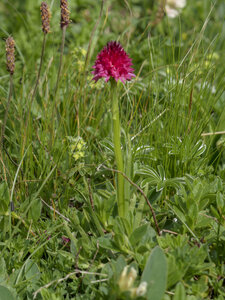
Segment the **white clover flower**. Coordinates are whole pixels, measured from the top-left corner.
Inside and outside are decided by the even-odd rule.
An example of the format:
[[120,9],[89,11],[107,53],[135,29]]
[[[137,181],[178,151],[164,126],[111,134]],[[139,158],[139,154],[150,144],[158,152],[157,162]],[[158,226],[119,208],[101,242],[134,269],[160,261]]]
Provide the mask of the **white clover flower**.
[[185,7],[186,3],[186,0],[166,0],[165,11],[168,17],[170,18],[174,18],[179,15],[181,9]]

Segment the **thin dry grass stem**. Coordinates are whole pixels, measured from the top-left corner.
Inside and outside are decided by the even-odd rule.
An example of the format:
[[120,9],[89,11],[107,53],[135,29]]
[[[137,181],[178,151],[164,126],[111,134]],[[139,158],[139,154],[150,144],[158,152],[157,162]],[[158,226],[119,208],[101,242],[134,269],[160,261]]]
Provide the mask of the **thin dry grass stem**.
[[56,213],[57,214],[60,216],[69,223],[71,222],[70,219],[69,219],[63,215],[57,210],[44,201],[42,198],[40,198],[43,203],[51,210],[55,213],[54,214]]
[[98,168],[99,170],[102,167],[107,170],[114,172],[119,173],[132,185],[140,192],[146,201],[146,202],[149,207],[152,214],[156,229],[157,232],[160,237],[161,233],[161,232],[159,228],[155,213],[152,206],[144,192],[139,186],[130,179],[122,172],[118,170],[109,168],[101,164]]
[[202,133],[201,136],[210,136],[217,135],[221,135],[225,134],[225,131],[220,131],[216,132],[212,132],[206,133]]
[[92,284],[97,283],[105,282],[109,280],[108,277],[107,279],[103,279],[99,280],[91,281]]
[[178,235],[178,233],[170,230],[163,229],[161,232],[164,233],[162,232],[167,233],[175,235]]

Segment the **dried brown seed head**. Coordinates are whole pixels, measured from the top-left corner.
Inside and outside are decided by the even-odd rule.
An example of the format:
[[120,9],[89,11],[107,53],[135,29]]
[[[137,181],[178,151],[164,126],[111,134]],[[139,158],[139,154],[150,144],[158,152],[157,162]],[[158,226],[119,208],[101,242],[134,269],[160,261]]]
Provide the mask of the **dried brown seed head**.
[[49,8],[46,2],[42,2],[41,5],[40,10],[41,10],[42,26],[42,30],[46,35],[49,32],[50,28],[50,17],[51,17],[50,13]]
[[70,16],[69,18],[70,12],[68,8],[68,1],[66,0],[60,0],[61,14],[61,28],[62,28],[66,26],[67,27],[69,25],[70,21]]
[[7,69],[10,73],[12,75],[14,74],[15,68],[15,43],[13,38],[12,37],[8,37],[6,41],[6,57]]

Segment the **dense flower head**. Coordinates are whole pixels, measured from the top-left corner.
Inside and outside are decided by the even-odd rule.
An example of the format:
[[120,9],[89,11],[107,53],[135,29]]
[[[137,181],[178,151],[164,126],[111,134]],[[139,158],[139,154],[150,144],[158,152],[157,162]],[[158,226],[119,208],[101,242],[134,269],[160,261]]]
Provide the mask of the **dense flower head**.
[[70,21],[70,12],[68,8],[68,0],[60,0],[61,14],[61,28],[66,27],[69,25]]
[[100,78],[105,78],[107,83],[112,76],[116,81],[121,80],[124,84],[126,80],[130,80],[135,77],[133,68],[131,68],[132,64],[131,58],[127,54],[119,43],[115,41],[110,41],[103,49],[98,55],[94,67],[93,65],[94,71],[92,72],[94,75],[93,81],[94,79],[96,83]]
[[10,73],[12,76],[15,70],[15,42],[13,38],[12,37],[8,37],[6,40],[6,59],[7,69]]
[[42,25],[42,29],[45,34],[47,34],[49,32],[50,28],[50,13],[49,8],[46,2],[42,2],[41,4],[40,11],[41,9]]

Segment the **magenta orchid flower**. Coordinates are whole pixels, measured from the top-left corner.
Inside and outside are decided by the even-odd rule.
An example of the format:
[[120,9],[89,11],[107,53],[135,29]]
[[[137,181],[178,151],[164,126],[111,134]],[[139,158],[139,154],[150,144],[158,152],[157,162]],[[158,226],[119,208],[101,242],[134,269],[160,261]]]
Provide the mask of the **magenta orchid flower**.
[[132,63],[131,59],[120,44],[119,42],[114,41],[110,41],[102,50],[98,55],[94,67],[93,65],[94,71],[92,72],[94,75],[93,81],[94,79],[96,83],[100,78],[105,78],[106,83],[111,77],[115,79],[116,83],[119,80],[124,83],[128,80],[128,81],[135,77],[134,70],[132,67]]

